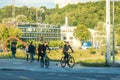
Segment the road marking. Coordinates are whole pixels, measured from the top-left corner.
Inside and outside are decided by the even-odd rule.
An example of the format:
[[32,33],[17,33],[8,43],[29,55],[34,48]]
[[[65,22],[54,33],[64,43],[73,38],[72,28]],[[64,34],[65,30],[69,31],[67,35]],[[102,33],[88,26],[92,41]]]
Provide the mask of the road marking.
[[[94,78],[74,77],[74,78],[80,79],[81,80],[82,79],[82,80],[97,80],[97,79],[93,79]],[[72,77],[73,78],[73,77]]]
[[83,80],[98,80],[94,78],[80,77],[74,76],[70,78],[76,79]]
[[46,74],[50,74],[53,75],[57,73],[48,73]]
[[58,76],[64,76],[64,77],[69,75],[65,74],[58,74]]
[[107,76],[101,75],[97,75],[94,77],[105,77]]
[[33,80],[33,79],[26,77],[22,76],[18,76],[20,79],[25,80]]

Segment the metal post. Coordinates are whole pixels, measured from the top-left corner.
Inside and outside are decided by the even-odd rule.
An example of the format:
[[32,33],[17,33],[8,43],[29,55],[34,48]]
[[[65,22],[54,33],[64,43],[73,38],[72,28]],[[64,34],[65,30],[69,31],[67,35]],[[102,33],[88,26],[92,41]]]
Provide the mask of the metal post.
[[112,49],[113,47],[113,54],[112,52],[113,56],[113,65],[115,62],[115,47],[114,43],[115,45],[114,38],[115,38],[114,35],[114,0],[113,1],[113,26],[112,27],[113,33],[112,37],[113,41]]
[[109,66],[110,66],[111,58],[110,44],[110,0],[106,0],[106,65]]

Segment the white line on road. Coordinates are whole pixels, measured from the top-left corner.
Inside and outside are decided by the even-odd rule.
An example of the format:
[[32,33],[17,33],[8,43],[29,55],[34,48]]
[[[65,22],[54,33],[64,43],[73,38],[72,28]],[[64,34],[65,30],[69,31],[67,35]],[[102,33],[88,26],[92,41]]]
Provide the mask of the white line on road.
[[58,74],[58,76],[65,76],[63,77],[68,76],[70,75],[65,74]]

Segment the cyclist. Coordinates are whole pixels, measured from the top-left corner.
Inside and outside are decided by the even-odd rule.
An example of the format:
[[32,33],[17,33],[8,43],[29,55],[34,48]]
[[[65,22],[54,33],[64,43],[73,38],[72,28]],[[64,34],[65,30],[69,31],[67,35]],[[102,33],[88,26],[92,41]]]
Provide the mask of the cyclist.
[[47,42],[44,42],[42,46],[41,47],[41,61],[43,61],[43,59],[46,55],[46,50],[48,47],[50,53],[50,49]]
[[37,60],[39,63],[39,57],[40,59],[42,49],[42,45],[40,43],[38,46],[38,60]]
[[64,58],[67,59],[68,62],[69,53],[68,55],[68,50],[71,49],[72,53],[74,52],[70,44],[68,43],[70,42],[65,42],[65,44],[63,48],[63,50]]

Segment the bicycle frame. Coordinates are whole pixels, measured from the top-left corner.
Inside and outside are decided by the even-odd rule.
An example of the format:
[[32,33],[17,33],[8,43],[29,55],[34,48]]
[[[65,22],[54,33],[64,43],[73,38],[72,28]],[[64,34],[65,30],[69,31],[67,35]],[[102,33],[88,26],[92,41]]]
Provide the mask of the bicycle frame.
[[61,62],[60,60],[61,64],[61,66],[64,67],[66,66],[66,64],[71,68],[74,66],[75,62],[74,58],[69,54],[71,53],[68,53],[68,58],[66,60],[65,56],[61,58]]
[[47,67],[45,68],[49,67],[49,59],[47,55],[46,54],[43,58],[43,61],[41,63],[41,67],[45,67],[43,66]]

